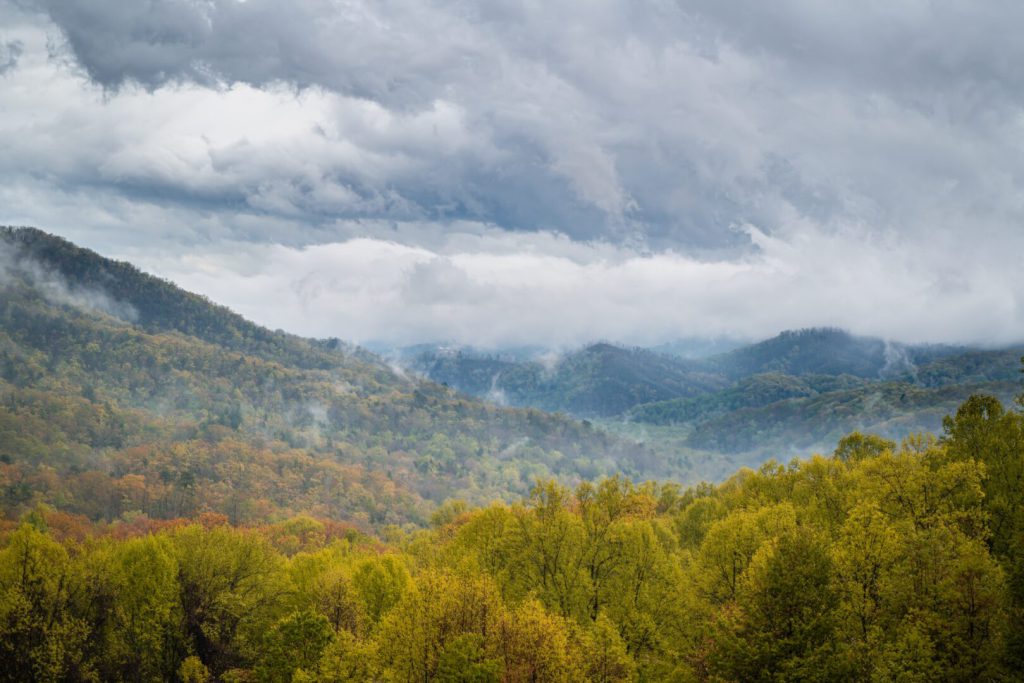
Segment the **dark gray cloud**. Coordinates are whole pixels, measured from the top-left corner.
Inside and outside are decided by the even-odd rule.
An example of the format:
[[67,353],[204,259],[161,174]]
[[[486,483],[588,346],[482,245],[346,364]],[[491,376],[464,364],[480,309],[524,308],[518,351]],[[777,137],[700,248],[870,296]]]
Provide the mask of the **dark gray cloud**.
[[[702,329],[756,335],[796,324],[859,324],[865,332],[964,339],[965,334],[1024,337],[1024,313],[1018,293],[998,293],[1019,280],[1024,218],[1024,43],[1014,33],[1024,21],[1024,5],[1014,3],[906,2],[823,3],[810,0],[609,0],[581,5],[567,0],[467,3],[455,0],[0,0],[0,112],[0,219],[49,227],[98,248],[144,258],[159,243],[181,258],[153,259],[152,265],[217,290],[209,261],[197,276],[188,250],[247,244],[298,269],[331,270],[320,257],[367,253],[366,237],[379,257],[379,289],[357,287],[363,298],[386,292],[390,307],[332,306],[340,333],[360,313],[360,338],[434,334],[434,325],[505,338],[554,337],[540,311],[566,326],[565,338],[694,336]],[[292,278],[342,297],[342,281],[302,272]],[[877,313],[892,302],[921,306],[921,317]],[[270,263],[262,272],[284,292],[289,276]],[[281,319],[295,326],[295,302],[283,296]],[[482,263],[502,270],[514,262],[523,272],[497,279]],[[718,310],[678,305],[679,297],[700,298]],[[943,326],[923,324],[938,309],[951,316]],[[351,244],[310,256],[303,247]],[[497,322],[500,311],[518,311],[506,326]],[[634,269],[645,262],[658,275],[638,276]],[[622,306],[604,282],[623,288]],[[605,324],[611,310],[624,324]],[[601,298],[585,301],[588,284]]]
[[15,67],[21,54],[23,47],[20,41],[12,41],[5,44],[0,44],[0,75],[2,75],[7,71]]
[[[222,89],[241,82],[256,88],[300,87],[331,93],[354,105],[329,113],[309,132],[327,146],[343,141],[372,156],[407,161],[366,174],[363,158],[348,164],[328,156],[303,173],[247,140],[207,151],[221,182],[198,188],[150,171],[115,178],[125,189],[242,203],[261,213],[301,213],[314,223],[329,218],[476,219],[516,229],[557,229],[579,238],[644,239],[657,246],[716,247],[745,244],[731,228],[748,221],[774,233],[795,213],[823,223],[863,221],[894,230],[932,221],[923,198],[942,186],[949,202],[936,215],[976,219],[966,208],[994,185],[976,171],[982,163],[1017,187],[1022,166],[996,149],[1019,124],[1023,46],[1014,34],[1024,9],[1012,3],[821,3],[808,0],[761,1],[601,2],[581,11],[577,2],[495,2],[476,5],[457,1],[195,0],[22,0],[44,11],[65,34],[69,51],[94,81],[110,89],[136,83],[153,90],[184,82]],[[281,170],[257,183],[222,177],[255,159]],[[354,122],[349,113],[370,104],[378,109]]]

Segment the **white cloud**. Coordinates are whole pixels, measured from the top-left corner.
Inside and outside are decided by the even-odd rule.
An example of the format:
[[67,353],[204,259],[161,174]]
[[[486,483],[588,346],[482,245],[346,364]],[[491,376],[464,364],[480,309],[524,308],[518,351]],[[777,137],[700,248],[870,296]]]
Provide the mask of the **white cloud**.
[[[521,238],[494,231],[430,249],[365,238],[301,248],[245,245],[184,257],[137,256],[143,264],[264,324],[315,336],[408,343],[432,339],[486,345],[537,344],[569,346],[600,338],[645,345],[692,335],[761,338],[785,329],[827,324],[908,342],[936,341],[994,344],[1020,341],[1024,312],[1024,275],[1011,260],[997,256],[1003,245],[991,245],[983,255],[991,266],[980,270],[957,260],[947,248],[880,239],[854,227],[840,234],[824,234],[808,227],[795,242],[773,237],[747,227],[759,250],[741,259],[702,261],[671,251],[645,256],[622,246],[570,244],[555,235],[537,235],[535,249]],[[1013,245],[1024,250],[1024,238]]]

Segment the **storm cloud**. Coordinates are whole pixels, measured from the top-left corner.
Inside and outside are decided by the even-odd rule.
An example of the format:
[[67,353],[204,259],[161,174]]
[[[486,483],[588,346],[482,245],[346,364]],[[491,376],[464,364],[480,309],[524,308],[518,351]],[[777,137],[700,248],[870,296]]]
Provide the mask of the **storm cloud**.
[[[565,343],[599,337],[641,342],[714,334],[766,335],[793,325],[835,324],[895,338],[929,337],[931,341],[1004,341],[1024,338],[1021,270],[1024,160],[1024,45],[1014,33],[1024,20],[1019,3],[746,1],[544,2],[189,0],[0,1],[0,220],[38,225],[115,255],[130,257],[267,322],[306,332],[366,339]],[[263,293],[258,277],[276,285]]]

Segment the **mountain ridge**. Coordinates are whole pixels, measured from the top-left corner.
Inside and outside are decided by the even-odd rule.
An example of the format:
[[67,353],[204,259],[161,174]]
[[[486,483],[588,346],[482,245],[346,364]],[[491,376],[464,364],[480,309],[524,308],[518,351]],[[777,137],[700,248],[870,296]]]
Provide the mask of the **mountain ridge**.
[[[326,510],[336,517],[365,513],[364,524],[423,522],[431,506],[453,496],[481,502],[526,494],[537,478],[555,477],[568,483],[618,471],[637,478],[685,477],[686,463],[656,461],[644,447],[566,417],[528,409],[501,408],[433,383],[396,374],[378,357],[343,342],[307,339],[264,329],[199,296],[39,230],[4,229],[0,234],[4,265],[0,282],[0,433],[3,481],[35,482],[30,497],[15,485],[0,501],[9,513],[43,501],[94,517],[111,518],[132,510],[155,516],[230,509],[234,519],[262,518],[297,509]],[[292,483],[271,491],[253,474],[226,475],[246,463],[272,481],[285,475]],[[146,493],[137,500],[123,490],[134,482]]]
[[[802,434],[823,434],[822,438],[809,444],[804,438],[795,440],[810,447],[823,446],[844,430],[876,427],[897,440],[915,430],[936,430],[944,410],[951,409],[971,391],[987,392],[1005,400],[1011,397],[1019,379],[1019,359],[1024,353],[1024,346],[990,350],[942,344],[906,345],[826,327],[787,331],[766,340],[700,359],[683,359],[636,347],[628,348],[601,342],[585,346],[546,362],[516,360],[469,349],[448,348],[442,353],[424,351],[406,364],[412,370],[464,392],[517,406],[532,406],[600,420],[605,426],[635,436],[631,430],[617,426],[616,420],[680,427],[681,442],[698,450],[722,450],[732,453],[753,449],[752,440],[730,438],[729,430],[745,432],[741,425],[771,419],[757,415],[783,415],[806,428]],[[865,424],[850,418],[827,429],[814,423],[830,412],[843,413],[842,404],[852,400],[869,401],[871,396],[890,396],[902,384],[915,387],[913,403],[892,403],[882,422]],[[795,429],[761,429],[763,454],[791,446]],[[790,404],[769,407],[785,400]]]

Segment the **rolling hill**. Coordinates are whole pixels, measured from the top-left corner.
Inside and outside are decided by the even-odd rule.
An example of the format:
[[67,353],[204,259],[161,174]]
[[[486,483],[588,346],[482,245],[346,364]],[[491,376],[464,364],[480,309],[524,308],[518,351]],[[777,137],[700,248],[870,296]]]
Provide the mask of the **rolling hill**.
[[434,381],[446,384],[463,392],[518,406],[528,406],[585,417],[618,415],[634,405],[684,396],[694,396],[723,388],[727,384],[723,378],[705,373],[698,364],[636,348],[628,349],[600,342],[558,357],[521,361],[459,349],[421,354],[415,357],[408,367]]
[[[675,438],[643,447],[580,421],[530,408],[504,408],[391,370],[379,357],[336,340],[311,340],[260,328],[198,296],[36,230],[0,230],[0,658],[11,680],[205,680],[652,680],[755,680],[782,642],[809,641],[807,663],[822,680],[890,680],[907,670],[907,641],[916,648],[914,680],[933,680],[937,672],[959,670],[956,680],[1010,680],[1017,669],[1023,577],[1020,549],[1023,417],[981,396],[956,407],[969,392],[1016,389],[1016,351],[943,353],[893,379],[871,375],[878,345],[840,345],[836,360],[801,332],[799,345],[778,343],[779,363],[765,349],[690,362],[602,343],[549,363],[451,354],[446,372],[483,392],[502,385],[589,411],[611,413],[626,428],[675,430]],[[833,455],[740,469],[728,452],[754,453],[746,463],[781,456],[861,427],[884,432],[912,427],[955,411],[942,439],[894,443],[860,433],[841,440]],[[682,488],[697,469],[725,481]],[[856,616],[871,594],[872,630]],[[767,619],[736,621],[751,604]],[[756,372],[731,381],[729,362]],[[677,481],[633,483],[650,476]]]
[[336,340],[313,340],[264,329],[197,295],[38,230],[8,228],[0,231],[0,500],[9,516],[43,502],[96,519],[114,519],[130,513],[159,517],[187,516],[206,509],[227,513],[235,520],[274,518],[300,509],[374,525],[423,521],[434,503],[453,497],[481,501],[525,494],[538,476],[572,481],[620,471],[641,478],[685,475],[685,463],[656,460],[646,449],[571,419],[534,410],[501,408],[433,383],[402,377],[371,353]]
[[782,373],[795,376],[812,375],[849,375],[869,379],[883,379],[900,377],[922,364],[964,351],[962,348],[942,345],[926,345],[914,346],[885,341],[877,338],[857,336],[836,328],[812,328],[802,330],[786,331],[772,338],[705,359],[706,365],[732,379],[737,379],[763,373]]
[[542,361],[464,349],[426,350],[406,362],[413,371],[467,393],[514,406],[530,406],[595,419],[614,431],[650,441],[650,432],[631,428],[629,424],[658,426],[659,441],[667,437],[673,446],[715,453],[746,454],[751,464],[766,457],[828,448],[839,436],[854,430],[874,431],[897,440],[913,432],[939,430],[942,417],[972,393],[988,393],[1007,401],[1019,390],[1022,347],[989,350],[940,345],[905,345],[825,327],[783,333],[771,339],[704,358],[686,359],[641,349],[598,344]]
[[95,519],[123,519],[128,514],[167,519],[213,509],[239,521],[277,518],[299,510],[357,520],[369,527],[423,521],[437,503],[456,496],[474,502],[524,495],[538,477],[570,482],[621,472],[630,478],[693,481],[776,456],[826,447],[848,431],[861,428],[897,438],[911,431],[938,429],[940,419],[971,392],[988,392],[1005,399],[1018,391],[1019,349],[991,351],[939,347],[899,348],[907,362],[890,378],[885,342],[855,338],[834,330],[802,331],[704,359],[685,359],[600,343],[545,361],[461,351],[425,350],[409,362],[426,380],[397,373],[379,356],[336,339],[313,340],[263,328],[200,296],[36,229],[0,230],[0,505],[12,516],[42,502]]

